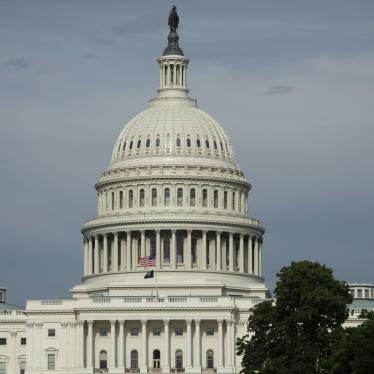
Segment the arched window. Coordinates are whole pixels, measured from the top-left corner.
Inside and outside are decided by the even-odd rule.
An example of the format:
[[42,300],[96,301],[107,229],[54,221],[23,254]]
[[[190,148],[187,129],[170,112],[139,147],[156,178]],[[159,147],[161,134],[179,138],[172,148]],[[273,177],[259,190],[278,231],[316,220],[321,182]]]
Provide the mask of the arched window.
[[206,367],[209,369],[213,369],[214,367],[214,352],[212,350],[208,350],[206,356]]
[[123,149],[121,150],[125,151],[126,145],[126,140],[123,145]]
[[137,142],[137,148],[138,150],[141,146],[141,142],[140,138]]
[[179,147],[181,146],[181,139],[178,137],[176,140],[176,146]]
[[183,352],[181,350],[177,350],[175,354],[175,368],[178,369],[182,369],[183,367]]
[[131,357],[130,355],[131,361],[131,369],[138,369],[138,351],[136,350],[132,350],[131,353]]
[[205,145],[206,143],[206,148],[209,149],[210,147],[210,145],[209,140],[206,140]]
[[139,194],[139,203],[140,207],[144,207],[145,205],[145,191],[144,189],[140,189]]
[[153,351],[153,368],[158,369],[160,368],[160,351],[157,349]]
[[202,198],[202,203],[203,207],[207,207],[208,203],[208,193],[207,189],[203,189]]
[[214,144],[214,149],[217,150],[217,143],[214,139],[213,146]]
[[133,142],[131,139],[129,147],[130,151],[131,150],[133,146]]
[[184,239],[182,236],[178,235],[177,236],[176,244],[177,246],[177,263],[183,263],[184,261],[183,254],[184,256]]
[[165,262],[170,262],[170,237],[168,236],[164,236],[163,243],[163,258]]
[[195,206],[196,202],[196,201],[195,197],[196,193],[194,188],[193,187],[190,191],[190,206]]
[[129,190],[128,195],[128,207],[131,208],[133,207],[133,190]]
[[178,188],[177,191],[177,206],[183,206],[183,190],[182,188]]
[[165,188],[164,193],[164,204],[165,206],[169,206],[170,204],[170,190],[169,188]]
[[151,194],[152,192],[152,206],[157,206],[157,189],[155,188],[153,188]]
[[155,145],[157,148],[160,147],[160,138],[157,138],[156,141]]
[[224,191],[224,209],[227,209],[227,191]]
[[99,357],[99,361],[100,369],[107,369],[107,352],[105,350],[101,350],[103,351],[100,351]]
[[232,210],[235,210],[236,208],[236,194],[234,191],[232,194]]
[[197,147],[200,148],[201,146],[201,142],[199,138],[197,138],[196,143]]
[[214,208],[218,208],[218,190],[214,190]]
[[222,151],[224,151],[223,145],[221,141],[220,143],[220,146]]
[[150,140],[149,137],[146,141],[146,148],[149,148],[150,144]]
[[111,192],[111,209],[114,210],[115,201],[114,196],[114,192]]
[[123,207],[123,191],[120,191],[119,194],[119,206],[121,210]]
[[189,138],[188,137],[186,141],[187,147],[191,147],[191,139]]

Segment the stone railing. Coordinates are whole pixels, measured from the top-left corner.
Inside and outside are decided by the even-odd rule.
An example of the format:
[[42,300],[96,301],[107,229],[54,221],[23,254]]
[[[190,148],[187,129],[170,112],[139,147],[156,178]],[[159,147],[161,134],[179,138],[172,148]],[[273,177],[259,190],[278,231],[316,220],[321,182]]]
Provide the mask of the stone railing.
[[109,371],[109,369],[107,368],[95,368],[94,371],[94,373],[108,373]]
[[140,369],[138,368],[125,368],[125,373],[139,373],[140,371]]
[[171,368],[170,371],[172,373],[183,373],[185,372],[185,368]]

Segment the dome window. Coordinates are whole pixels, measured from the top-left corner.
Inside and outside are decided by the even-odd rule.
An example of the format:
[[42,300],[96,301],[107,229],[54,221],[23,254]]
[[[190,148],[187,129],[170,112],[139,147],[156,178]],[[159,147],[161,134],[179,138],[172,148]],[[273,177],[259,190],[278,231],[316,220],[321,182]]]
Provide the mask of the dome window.
[[144,207],[145,205],[145,191],[144,189],[140,189],[139,198],[139,203],[140,207]]
[[128,195],[128,207],[131,208],[133,207],[133,190],[129,190]]
[[232,210],[235,210],[236,208],[236,194],[234,191],[232,194]]
[[227,191],[224,191],[224,209],[227,209]]
[[224,151],[223,145],[221,141],[220,144],[222,152]]
[[170,204],[170,190],[169,188],[165,188],[164,193],[164,204],[165,206],[169,206]]
[[152,206],[157,206],[157,189],[155,188],[153,188],[151,194],[152,192]]
[[119,194],[119,208],[122,209],[123,207],[123,191],[120,191]]
[[157,148],[160,147],[160,138],[158,138],[157,137],[156,142],[155,144]]
[[182,188],[178,188],[177,193],[177,206],[183,206],[183,190]]
[[200,148],[201,148],[201,142],[199,138],[197,138],[196,143],[197,147]]
[[178,137],[176,140],[176,146],[179,147],[181,146],[181,139]]
[[138,150],[141,146],[141,142],[140,138],[137,142],[137,148]]
[[150,140],[149,137],[146,141],[146,148],[149,148],[150,144]]
[[214,149],[217,150],[217,143],[214,139],[213,146],[214,144]]
[[190,191],[190,206],[195,206],[196,202],[196,193],[194,188],[193,187]]
[[125,151],[126,145],[126,140],[123,145],[123,151]]
[[203,207],[207,207],[208,203],[208,193],[207,189],[203,189],[202,197],[202,201]]
[[129,150],[131,150],[133,146],[133,142],[131,139],[129,146]]
[[218,190],[214,190],[214,208],[218,208]]
[[190,148],[191,146],[191,139],[189,138],[187,138],[186,144],[188,145],[186,146]]
[[210,145],[209,140],[206,140],[205,145],[206,143],[206,148],[209,149],[210,147]]

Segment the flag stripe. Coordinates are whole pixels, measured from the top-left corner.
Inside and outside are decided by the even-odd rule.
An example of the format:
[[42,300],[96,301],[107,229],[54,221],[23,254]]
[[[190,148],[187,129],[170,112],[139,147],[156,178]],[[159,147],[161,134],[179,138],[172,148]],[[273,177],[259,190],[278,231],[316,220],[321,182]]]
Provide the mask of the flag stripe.
[[150,256],[146,256],[139,258],[138,263],[140,266],[147,267],[152,267],[156,265],[156,261],[154,257]]

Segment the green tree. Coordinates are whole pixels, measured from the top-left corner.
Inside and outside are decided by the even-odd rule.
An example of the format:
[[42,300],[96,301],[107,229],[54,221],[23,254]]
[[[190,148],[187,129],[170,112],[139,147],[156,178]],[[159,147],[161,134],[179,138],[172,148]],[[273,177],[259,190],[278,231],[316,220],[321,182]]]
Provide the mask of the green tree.
[[277,275],[278,279],[274,293],[276,299],[275,303],[266,302],[259,304],[253,309],[248,321],[248,334],[237,341],[237,351],[239,355],[243,355],[242,364],[243,368],[242,373],[248,374],[255,373],[263,374],[310,373],[324,373],[324,363],[331,353],[337,338],[342,330],[342,324],[348,316],[347,304],[352,300],[347,287],[344,283],[334,279],[332,270],[316,262],[303,261],[299,262],[292,262],[290,266],[282,268]]

